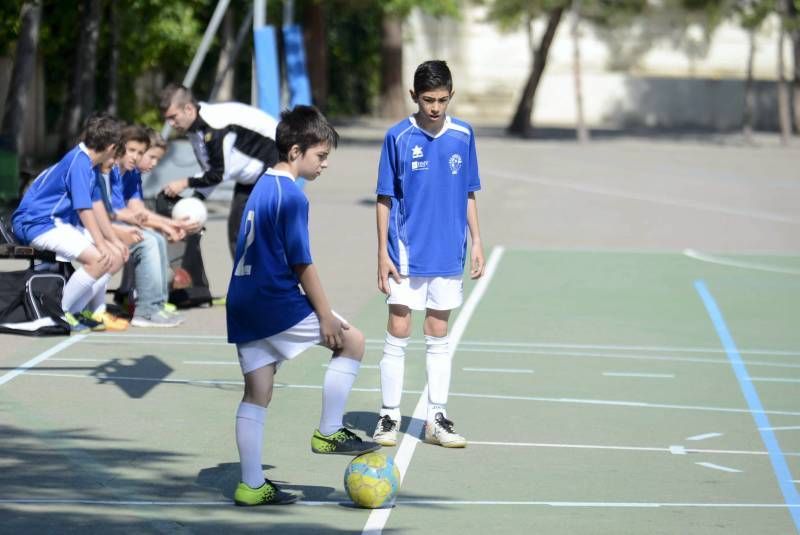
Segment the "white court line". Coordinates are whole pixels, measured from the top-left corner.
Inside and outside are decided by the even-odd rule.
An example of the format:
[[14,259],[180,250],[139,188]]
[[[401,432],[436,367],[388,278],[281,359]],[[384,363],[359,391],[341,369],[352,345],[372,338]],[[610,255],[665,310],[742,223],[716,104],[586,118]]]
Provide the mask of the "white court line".
[[751,377],[750,379],[751,381],[768,382],[793,383],[800,383],[800,378],[791,378],[769,377]]
[[[618,502],[564,501],[512,501],[446,500],[399,499],[394,502],[396,506],[430,505],[446,506],[451,505],[490,506],[532,506],[582,508],[730,508],[734,509],[743,508],[747,509],[752,508],[781,509],[800,508],[800,505],[790,505],[783,503],[774,503],[676,502]],[[233,501],[223,500],[193,501],[163,500],[127,500],[73,499],[0,499],[0,505],[58,505],[127,506],[186,507],[199,506],[215,506],[234,507]],[[298,500],[294,506],[333,506],[352,505],[348,501],[310,501]]]
[[759,428],[759,430],[770,430],[774,431],[787,430],[800,430],[800,426],[782,426],[780,427],[767,427]]
[[741,473],[742,470],[737,469],[706,462],[697,462],[694,464],[701,466],[721,471],[732,473]]
[[[730,450],[712,449],[686,448],[682,446],[658,447],[623,446],[617,445],[595,445],[579,444],[545,443],[507,442],[485,441],[479,441],[469,440],[469,446],[475,445],[509,447],[547,448],[566,449],[614,450],[621,451],[633,451],[656,452],[676,454],[699,453],[706,453],[740,455],[769,455],[767,451]],[[793,452],[785,455],[796,457],[800,457],[800,452]]]
[[603,372],[602,375],[612,377],[622,377],[645,378],[675,378],[674,374],[645,373],[624,372]]
[[[507,347],[569,349],[608,350],[683,353],[702,353],[725,354],[724,350],[717,347],[671,346],[625,345],[591,344],[558,343],[540,342],[518,342],[469,340],[460,342],[462,350],[469,346]],[[136,339],[155,340],[170,340],[174,341],[187,340],[182,343],[204,345],[205,341],[216,342],[225,342],[220,345],[233,345],[226,342],[227,337],[222,335],[166,334],[152,334],[118,333],[111,334],[97,333],[92,333],[85,341],[90,342],[106,339],[117,341],[121,339],[132,340]],[[793,351],[758,348],[739,349],[739,354],[757,354],[779,356],[800,356],[800,350]],[[373,339],[368,339],[366,343],[383,346],[385,340]],[[410,340],[409,346],[415,345],[424,346],[424,341]]]
[[517,373],[532,374],[535,372],[533,370],[529,369],[503,368],[471,368],[465,367],[461,369],[464,371],[475,372],[505,373]]
[[88,335],[82,334],[77,335],[73,335],[54,346],[31,359],[0,377],[0,385],[6,384],[18,376],[33,368],[37,365],[70,346],[84,339]]
[[[469,321],[495,273],[504,251],[504,247],[498,246],[493,249],[488,259],[484,274],[478,281],[457,317],[450,332],[448,351],[452,359]],[[401,483],[410,464],[414,451],[420,440],[422,429],[422,422],[426,420],[427,404],[427,384],[416,405],[412,418],[412,422],[402,439],[395,456],[395,462],[400,472]],[[379,535],[385,526],[391,513],[391,508],[372,510],[366,522],[361,534]]]
[[715,438],[724,435],[721,433],[713,432],[697,435],[686,438],[686,440],[691,441],[699,441],[711,438]]
[[581,183],[558,179],[537,178],[526,175],[519,175],[501,172],[494,172],[490,175],[505,179],[579,191],[588,193],[653,203],[663,205],[719,213],[775,222],[794,224],[800,224],[800,220],[787,216],[778,215],[771,213],[730,208],[728,207],[693,201],[686,199],[672,199],[659,195],[636,194],[629,191],[598,187]]
[[[753,414],[749,409],[744,409],[723,407],[664,404],[622,400],[611,400],[567,398],[481,394],[450,392],[449,397],[462,397],[476,399],[509,400],[587,405],[610,406],[651,409],[661,409]],[[162,379],[143,377],[121,376],[105,376],[59,373],[54,373],[32,369],[24,377],[35,377],[39,376],[48,377],[87,379],[107,381],[140,381],[176,384],[234,385],[242,385],[243,381],[211,380],[183,379]],[[289,384],[276,383],[275,388],[303,389],[320,390],[322,385]],[[800,412],[786,411],[764,410],[764,414],[791,416],[800,416]],[[352,388],[353,392],[380,392],[380,388]],[[418,390],[403,390],[403,394],[422,394]],[[421,392],[426,394],[427,390]]]
[[196,365],[224,366],[240,366],[239,362],[235,361],[215,361],[193,360],[183,361],[183,364]]
[[738,261],[700,252],[692,249],[685,249],[682,253],[686,256],[700,261],[733,267],[777,273],[783,274],[800,275],[800,270],[793,269],[748,262]]

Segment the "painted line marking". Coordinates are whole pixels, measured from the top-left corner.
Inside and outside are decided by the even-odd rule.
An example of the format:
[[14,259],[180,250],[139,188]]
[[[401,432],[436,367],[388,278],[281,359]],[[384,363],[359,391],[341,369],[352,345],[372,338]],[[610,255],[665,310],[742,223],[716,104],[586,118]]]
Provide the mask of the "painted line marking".
[[[733,413],[753,413],[750,409],[731,408],[723,407],[664,404],[619,400],[608,400],[565,398],[554,398],[527,396],[497,395],[451,392],[448,396],[481,399],[528,401],[590,405],[630,407],[635,408],[681,410]],[[49,377],[88,379],[108,381],[142,381],[168,383],[173,384],[242,385],[243,381],[223,380],[171,379],[160,379],[144,377],[122,376],[105,376],[62,373],[53,373],[34,369],[25,374],[26,378],[40,376]],[[288,384],[276,383],[275,388],[306,389],[320,390],[322,385]],[[768,410],[763,413],[768,414],[790,416],[800,416],[800,412]],[[380,392],[380,388],[352,388],[353,392]],[[416,394],[427,393],[427,391],[403,390],[403,394]]]
[[[724,350],[717,347],[671,346],[588,344],[536,342],[518,342],[475,340],[465,340],[460,343],[462,349],[467,346],[511,347],[534,348],[606,350],[663,352],[676,353],[680,352],[725,354]],[[126,339],[165,340],[187,340],[187,343],[196,343],[201,345],[207,341],[224,341],[228,339],[222,335],[177,334],[91,333],[85,342],[92,342],[105,339],[115,340]],[[780,350],[759,348],[739,349],[739,354],[758,354],[782,356],[800,356],[800,350]],[[384,345],[384,340],[377,339],[367,339],[368,344]],[[409,346],[415,345],[424,346],[424,341],[410,340]],[[222,345],[233,345],[226,342]]]
[[[395,506],[414,505],[462,505],[485,506],[529,506],[587,508],[733,508],[795,509],[800,507],[779,503],[717,503],[709,502],[703,503],[667,502],[602,502],[560,501],[507,501],[447,500],[397,499]],[[215,506],[234,507],[233,501],[223,500],[172,501],[164,500],[126,500],[72,499],[0,499],[1,505],[54,505],[58,504],[69,505],[118,506],[151,506],[162,507]],[[295,505],[314,506],[352,506],[350,501],[312,501],[298,500]],[[373,511],[383,511],[383,509]]]
[[[536,443],[514,442],[479,441],[469,440],[469,446],[473,445],[509,447],[552,448],[575,449],[594,449],[601,450],[634,451],[668,453],[677,455],[698,453],[705,454],[758,455],[768,455],[770,452],[764,451],[731,450],[711,449],[687,448],[680,445],[673,445],[666,448],[660,447],[627,446],[611,445],[564,444],[562,443]],[[784,455],[795,457],[800,457],[800,452],[791,452]]]
[[738,261],[701,252],[691,249],[685,249],[682,253],[686,256],[700,261],[722,265],[747,269],[784,274],[800,275],[800,270],[793,269],[748,262]]
[[661,205],[726,214],[774,222],[794,224],[800,224],[800,220],[787,216],[777,215],[772,213],[752,211],[732,208],[693,201],[686,199],[672,199],[668,197],[633,193],[626,191],[587,185],[582,183],[556,179],[537,178],[501,172],[494,172],[490,175],[504,179],[567,189],[600,195],[653,203]]
[[[449,352],[451,359],[454,355],[468,323],[484,294],[497,269],[505,249],[501,245],[493,249],[487,261],[484,275],[477,282],[453,325],[450,335]],[[413,411],[412,422],[400,443],[394,459],[399,470],[402,482],[422,433],[422,422],[426,420],[427,404],[427,383]],[[363,534],[380,534],[385,526],[391,513],[391,508],[373,510],[369,516],[362,531]]]
[[603,372],[602,375],[610,377],[621,377],[644,378],[675,378],[674,374],[645,373],[624,372]]
[[225,366],[239,366],[239,362],[231,361],[215,361],[193,360],[182,361],[184,364],[195,365]]
[[708,433],[697,435],[686,438],[686,440],[691,441],[699,441],[717,437],[724,435],[722,433],[714,432]]
[[800,426],[782,426],[778,427],[759,428],[760,431],[763,430],[781,431],[784,430],[800,430]]
[[697,462],[694,464],[708,468],[722,471],[732,473],[740,473],[743,471],[741,470],[711,463],[705,462]]
[[462,368],[463,371],[476,372],[503,373],[515,373],[532,374],[535,372],[530,369],[504,368],[471,368],[466,367]]
[[6,384],[18,376],[33,368],[42,362],[55,355],[72,345],[84,339],[88,335],[82,334],[69,336],[69,338],[60,342],[56,345],[38,355],[12,370],[0,376],[0,385]]
[[[366,365],[362,364],[361,366],[360,364],[360,369],[379,369],[379,365]],[[323,363],[322,365],[321,363],[321,367],[325,368],[329,367],[327,363]]]
[[[787,505],[800,505],[800,497],[794,484],[791,483],[791,474],[777,439],[769,428],[770,424],[757,392],[751,381],[746,367],[739,354],[735,343],[716,302],[705,284],[702,280],[696,280],[694,285],[705,307],[720,340],[725,349],[738,382],[767,451],[778,483]],[[800,510],[792,508],[791,511],[796,531],[800,533]]]
[[751,381],[766,382],[789,383],[800,383],[800,378],[791,378],[769,377],[751,377],[750,379]]

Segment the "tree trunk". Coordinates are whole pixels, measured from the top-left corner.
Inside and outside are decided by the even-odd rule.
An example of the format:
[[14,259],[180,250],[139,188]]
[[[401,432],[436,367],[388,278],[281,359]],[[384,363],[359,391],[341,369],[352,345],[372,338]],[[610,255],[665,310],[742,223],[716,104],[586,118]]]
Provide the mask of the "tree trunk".
[[82,19],[85,25],[80,30],[80,39],[74,62],[73,77],[66,109],[60,148],[62,152],[75,143],[80,133],[83,120],[93,111],[95,98],[95,72],[97,61],[97,48],[99,37],[99,27],[101,16],[101,0],[84,0],[82,7]]
[[549,10],[546,29],[533,55],[532,68],[517,106],[516,111],[508,128],[509,133],[527,138],[532,133],[531,117],[535,94],[546,65],[548,53],[564,10],[563,6]]
[[215,88],[214,100],[223,101],[229,101],[233,100],[234,77],[234,71],[228,67],[232,65],[235,59],[233,56],[235,48],[234,26],[233,15],[233,11],[226,11],[222,22],[221,35],[221,41],[222,45],[218,59],[215,74]]
[[382,23],[381,46],[381,106],[380,113],[383,118],[399,119],[406,115],[405,98],[402,76],[403,68],[402,45],[402,19],[396,15],[384,13]]
[[576,116],[576,122],[577,138],[579,142],[584,143],[588,142],[590,138],[590,134],[585,121],[583,102],[583,96],[581,79],[582,71],[580,51],[580,37],[579,26],[581,14],[580,10],[581,4],[581,0],[573,0],[573,21],[571,29],[571,34],[573,42],[573,70],[575,90]]
[[111,2],[109,6],[110,24],[112,29],[111,33],[110,56],[108,70],[109,75],[108,92],[108,105],[107,109],[108,113],[115,116],[118,114],[119,100],[119,62],[120,56],[119,52],[120,46],[120,40],[119,35],[120,31],[119,18],[119,8],[116,2]]
[[15,57],[8,90],[0,134],[4,146],[20,156],[26,150],[23,146],[23,135],[29,88],[35,70],[41,13],[41,5],[39,1],[32,1],[23,3],[20,16],[21,21],[20,32],[17,42]]
[[748,30],[749,43],[744,92],[743,132],[745,139],[745,143],[752,144],[753,140],[753,124],[755,108],[755,99],[753,79],[753,74],[754,58],[756,50],[755,29]]
[[787,146],[791,133],[791,126],[789,94],[784,71],[785,67],[784,62],[784,44],[786,31],[785,24],[781,20],[778,42],[778,58],[777,75],[778,105],[779,121],[781,137],[781,143]]
[[305,37],[305,46],[309,79],[312,90],[312,97],[315,105],[325,112],[327,107],[327,101],[329,89],[327,43],[327,34],[326,19],[323,2],[312,2],[306,10]]
[[788,18],[792,23],[792,29],[790,32],[790,37],[792,44],[793,69],[792,84],[792,92],[793,116],[795,131],[800,133],[800,14],[793,0],[786,0],[785,4]]

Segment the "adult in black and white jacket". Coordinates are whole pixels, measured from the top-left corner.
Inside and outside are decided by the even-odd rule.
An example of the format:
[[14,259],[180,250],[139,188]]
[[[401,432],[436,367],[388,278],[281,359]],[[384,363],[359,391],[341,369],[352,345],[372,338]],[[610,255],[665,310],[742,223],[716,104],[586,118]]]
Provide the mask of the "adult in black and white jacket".
[[169,125],[187,136],[191,143],[202,172],[198,175],[173,181],[164,188],[165,194],[172,197],[179,195],[184,189],[191,187],[205,199],[216,186],[226,180],[234,180],[235,184],[228,222],[228,238],[231,255],[235,253],[238,232],[244,208],[250,193],[261,175],[279,160],[275,140],[277,119],[257,108],[236,102],[210,104],[196,101],[190,90],[183,86],[169,85],[162,92],[160,105],[164,117]]

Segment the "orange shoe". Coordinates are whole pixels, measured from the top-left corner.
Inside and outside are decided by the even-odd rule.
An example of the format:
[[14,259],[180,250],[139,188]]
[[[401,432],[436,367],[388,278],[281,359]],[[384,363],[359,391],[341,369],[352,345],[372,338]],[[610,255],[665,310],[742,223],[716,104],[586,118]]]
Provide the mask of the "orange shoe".
[[92,319],[103,323],[108,331],[122,331],[128,329],[130,322],[127,320],[116,316],[108,312],[99,313],[93,314]]

